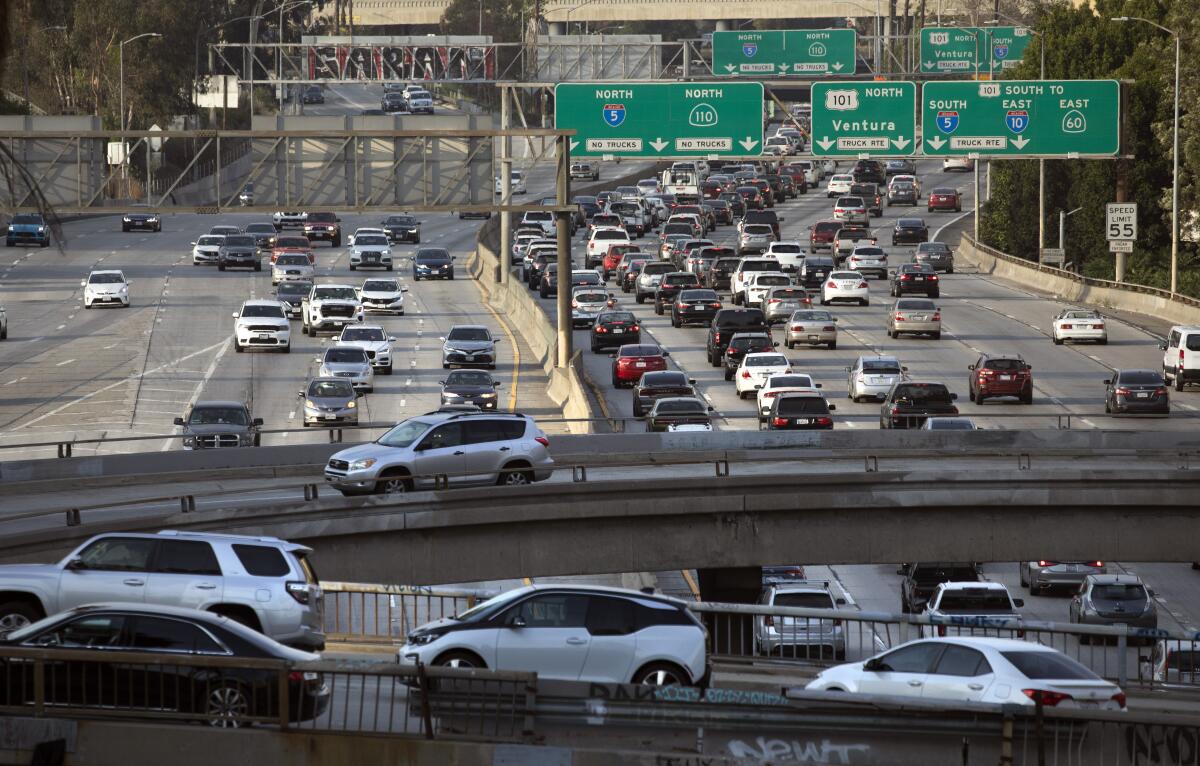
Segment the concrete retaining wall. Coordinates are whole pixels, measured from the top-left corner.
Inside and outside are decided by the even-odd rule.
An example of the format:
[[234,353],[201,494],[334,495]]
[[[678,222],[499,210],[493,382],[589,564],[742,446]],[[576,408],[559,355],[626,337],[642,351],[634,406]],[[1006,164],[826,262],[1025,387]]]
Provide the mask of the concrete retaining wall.
[[1083,277],[1072,272],[1043,266],[1005,254],[984,245],[975,243],[969,236],[964,235],[957,255],[977,266],[980,271],[1036,290],[1053,292],[1055,296],[1066,302],[1124,311],[1162,318],[1176,324],[1200,324],[1200,301],[1154,288]]

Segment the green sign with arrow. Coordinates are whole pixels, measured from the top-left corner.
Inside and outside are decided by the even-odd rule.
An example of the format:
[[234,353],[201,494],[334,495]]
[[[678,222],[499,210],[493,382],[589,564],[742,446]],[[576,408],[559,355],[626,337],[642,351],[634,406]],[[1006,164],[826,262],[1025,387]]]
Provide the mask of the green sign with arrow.
[[1014,67],[1022,60],[1025,50],[1033,36],[1027,27],[990,27],[930,27],[921,30],[921,71],[926,74],[943,73],[993,73]]
[[915,125],[916,89],[913,82],[819,82],[812,85],[811,145],[813,154],[819,156],[907,156],[915,153]]
[[712,34],[713,60],[713,74],[719,75],[760,77],[823,74],[854,74],[857,32],[852,29],[809,30],[717,31]]
[[682,82],[647,84],[588,83],[566,83],[555,86],[555,126],[559,129],[574,129],[577,134],[570,144],[573,156],[598,157],[608,155],[627,157],[690,157],[758,155],[762,150],[764,89],[761,83],[739,82],[703,83]]
[[1119,152],[1120,114],[1120,86],[1116,80],[1076,80],[1016,81],[997,81],[925,82],[922,94],[923,153],[929,155],[1045,156],[1112,156]]

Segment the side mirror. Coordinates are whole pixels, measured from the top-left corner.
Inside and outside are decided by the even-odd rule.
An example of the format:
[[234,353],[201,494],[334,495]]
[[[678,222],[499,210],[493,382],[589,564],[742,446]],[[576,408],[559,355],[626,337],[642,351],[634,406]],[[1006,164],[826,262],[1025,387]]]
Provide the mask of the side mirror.
[[304,398],[306,392],[302,391],[298,391],[300,392],[297,392],[297,397],[300,398]]
[[1024,599],[1019,598],[1015,598],[1013,601],[1014,605],[1019,608],[1024,607]]
[[183,417],[175,417],[172,424],[179,426],[185,425]]
[[844,598],[839,597],[835,599],[835,604],[840,606],[841,605],[845,605],[846,603],[846,599]]
[[666,350],[665,349],[662,353],[663,356],[666,357],[670,356],[670,352]]
[[526,626],[525,620],[519,615],[515,615],[507,621],[506,627],[515,628],[522,628]]
[[777,342],[773,342],[772,345],[773,348],[777,348],[779,345],[779,343]]
[[708,412],[712,412],[715,411],[713,406],[710,405],[706,407]]
[[908,370],[909,369],[905,366],[902,366],[901,369],[902,372],[907,372]]
[[1151,663],[1152,661],[1151,657],[1147,655],[1138,655],[1138,663]]
[[878,672],[884,669],[884,663],[876,657],[865,662],[862,670],[872,672]]
[[361,390],[357,389],[354,391],[356,398],[360,398],[364,396],[365,392]]
[[689,378],[688,381],[689,385],[694,385],[696,384],[696,380],[692,378]]
[[440,339],[438,340],[445,342],[446,340],[447,339],[443,336],[438,338]]
[[233,318],[238,318],[239,316],[239,312],[233,312],[232,315]]
[[402,284],[401,288],[401,292],[404,293],[410,292],[408,286]]
[[1160,343],[1159,345],[1159,349],[1166,351],[1168,347],[1166,343]]
[[80,282],[80,286],[82,287],[86,287],[87,284],[86,280],[84,280]]
[[197,242],[193,241],[189,243],[193,246],[197,245],[196,244],[196,243]]
[[67,563],[66,568],[73,571],[83,570],[87,568],[87,567],[81,558],[76,557],[72,559]]
[[951,393],[951,398],[952,400],[956,400],[959,398],[958,397],[957,393]]
[[813,386],[818,389],[822,388],[823,384],[817,383]]
[[1026,371],[1032,371],[1032,366],[1030,365],[1026,365]]
[[498,388],[503,386],[502,382],[498,381],[494,381],[492,385],[493,385],[494,388]]
[[608,355],[610,359],[615,359],[617,355],[614,353]]
[[832,404],[828,404],[827,407],[829,411],[836,411],[836,405]]
[[976,365],[972,364],[968,366],[968,370],[972,370],[971,371],[975,370]]
[[253,426],[263,426],[265,421],[261,418],[255,418],[251,421]]
[[886,401],[886,394],[876,394],[876,400],[880,402],[882,402]]

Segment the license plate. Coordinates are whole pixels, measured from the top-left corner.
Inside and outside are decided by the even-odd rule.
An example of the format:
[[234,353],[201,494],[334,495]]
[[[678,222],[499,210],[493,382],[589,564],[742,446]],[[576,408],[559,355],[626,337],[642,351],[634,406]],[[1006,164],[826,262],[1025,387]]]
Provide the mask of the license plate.
[[645,368],[648,364],[644,362],[638,362],[634,364],[636,368]]
[[804,420],[797,419],[797,424],[812,425],[814,420],[810,419],[802,419]]
[[1138,392],[1136,395],[1137,398],[1142,399],[1147,398],[1149,397],[1149,393],[1143,392]]
[[335,420],[337,415],[333,414],[325,414],[324,416],[323,414],[323,419],[330,420]]
[[913,281],[917,281],[919,282],[924,281],[924,277],[915,277],[915,280]]
[[271,339],[271,335],[266,333],[260,333],[257,335],[258,339],[266,340]]
[[612,330],[613,335],[614,334],[621,334],[625,331],[624,330],[619,328],[616,328]]
[[819,336],[811,334],[808,336],[809,340],[813,341],[818,340]]
[[1008,381],[1012,380],[1012,376],[1010,375],[1000,375],[1000,380],[1004,381]]

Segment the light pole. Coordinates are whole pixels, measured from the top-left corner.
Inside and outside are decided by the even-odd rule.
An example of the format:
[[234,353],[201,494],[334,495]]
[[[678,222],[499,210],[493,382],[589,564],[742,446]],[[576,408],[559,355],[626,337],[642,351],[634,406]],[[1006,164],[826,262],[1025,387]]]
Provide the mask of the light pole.
[[[1038,161],[1039,167],[1038,222],[1039,263],[1041,260],[1041,252],[1045,246],[1045,159],[1040,157]],[[1045,37],[1041,32],[1025,27],[1027,31],[1038,38],[1040,58],[1039,79],[1045,81]],[[1009,21],[1020,25],[1020,22],[1004,14],[998,12],[995,14]],[[996,25],[998,21],[993,20],[982,22],[986,25]]]
[[1170,293],[1177,293],[1178,277],[1179,207],[1178,201],[1179,191],[1179,130],[1180,70],[1181,39],[1178,32],[1147,19],[1139,17],[1122,17],[1113,17],[1111,21],[1122,22],[1135,21],[1145,23],[1171,35],[1175,41],[1175,66],[1173,132],[1172,207],[1170,273]]
[[122,142],[122,174],[124,179],[128,180],[128,150],[126,137],[127,125],[125,110],[124,81],[123,50],[126,44],[147,37],[161,38],[162,34],[154,32],[146,32],[123,41],[119,45],[119,84],[120,118],[119,122]]
[[304,5],[311,5],[312,0],[299,0],[286,4],[281,4],[278,9],[279,21],[277,47],[277,75],[278,97],[280,104],[280,110],[282,114],[283,108],[284,96],[286,87],[283,83],[282,78],[282,45],[284,41],[284,19],[283,15],[285,10],[289,10]]

